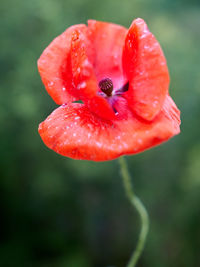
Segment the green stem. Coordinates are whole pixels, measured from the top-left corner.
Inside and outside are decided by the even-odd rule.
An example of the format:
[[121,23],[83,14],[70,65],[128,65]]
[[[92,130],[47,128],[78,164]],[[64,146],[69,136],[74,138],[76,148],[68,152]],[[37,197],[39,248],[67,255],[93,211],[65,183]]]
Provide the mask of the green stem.
[[142,224],[140,233],[136,248],[132,254],[128,264],[127,267],[135,267],[140,256],[144,248],[145,243],[148,232],[149,226],[149,220],[147,211],[140,199],[135,195],[131,182],[131,177],[129,173],[126,161],[124,157],[120,157],[119,160],[120,167],[124,185],[126,193],[127,196],[132,205],[135,207],[139,214],[140,215],[141,223]]

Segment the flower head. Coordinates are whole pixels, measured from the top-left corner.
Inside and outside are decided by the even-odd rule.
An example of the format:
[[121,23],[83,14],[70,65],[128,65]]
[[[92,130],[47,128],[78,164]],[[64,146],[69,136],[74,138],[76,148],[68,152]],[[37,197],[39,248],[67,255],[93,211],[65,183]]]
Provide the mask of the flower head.
[[44,51],[38,61],[38,68],[43,82],[49,94],[59,106],[39,127],[39,132],[42,139],[47,146],[62,155],[77,159],[82,159],[98,161],[110,160],[125,154],[134,154],[159,144],[173,136],[179,133],[180,117],[179,111],[168,93],[169,81],[169,76],[165,58],[159,44],[142,19],[135,19],[128,30],[120,25],[92,20],[88,20],[88,26],[81,24],[70,27],[66,31],[56,38],[52,42]]

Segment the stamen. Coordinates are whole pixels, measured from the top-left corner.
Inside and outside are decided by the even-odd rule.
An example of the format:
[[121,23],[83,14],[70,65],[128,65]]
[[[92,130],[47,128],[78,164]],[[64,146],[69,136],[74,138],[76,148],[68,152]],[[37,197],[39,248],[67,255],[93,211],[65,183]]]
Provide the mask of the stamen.
[[115,91],[115,95],[121,96],[124,92],[128,91],[129,86],[129,82],[128,81],[125,85],[120,88],[116,90]]
[[103,93],[104,92],[107,96],[112,96],[113,86],[112,80],[109,78],[104,78],[106,79],[102,79],[99,83],[99,87]]

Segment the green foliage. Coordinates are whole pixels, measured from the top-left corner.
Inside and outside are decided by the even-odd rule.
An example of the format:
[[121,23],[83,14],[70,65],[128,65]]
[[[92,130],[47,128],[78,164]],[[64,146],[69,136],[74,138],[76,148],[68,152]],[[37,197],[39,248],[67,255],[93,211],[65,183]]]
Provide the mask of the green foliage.
[[14,2],[7,0],[1,0],[1,14],[0,23],[1,27],[0,72],[1,83],[0,98],[0,136],[1,140],[0,153],[1,226],[0,231],[0,266],[79,267],[105,266],[112,265],[119,267],[125,266],[138,235],[139,223],[137,214],[133,212],[125,197],[116,162],[95,163],[82,161],[74,161],[60,156],[45,147],[37,132],[38,124],[57,106],[44,90],[37,71],[36,62],[41,53],[51,40],[72,24],[85,23],[88,18],[115,22],[128,27],[134,18],[141,17],[147,21],[150,29],[161,43],[167,59],[171,76],[171,93],[182,112],[182,133],[169,142],[151,150],[128,158],[130,169],[133,175],[135,189],[149,210],[151,221],[150,233],[144,255],[139,264],[146,267],[198,267],[200,260],[200,211],[199,207],[200,199],[200,129],[199,125],[200,111],[200,82],[199,69],[200,55],[199,51],[200,41],[200,8],[199,1],[162,0],[87,0],[83,1],[63,0],[36,0],[32,1],[18,0]]

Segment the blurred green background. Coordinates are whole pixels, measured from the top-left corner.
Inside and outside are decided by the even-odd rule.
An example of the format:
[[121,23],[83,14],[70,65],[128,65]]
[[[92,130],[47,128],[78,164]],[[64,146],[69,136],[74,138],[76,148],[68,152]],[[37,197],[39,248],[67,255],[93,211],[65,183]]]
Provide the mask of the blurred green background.
[[0,116],[0,165],[0,266],[79,267],[102,267],[109,266],[124,267],[137,240],[140,225],[137,213],[133,211],[125,197],[119,173],[117,161],[98,163],[72,160],[61,156],[48,149],[42,142],[37,132],[38,124],[43,120],[55,109],[56,105],[45,90],[38,73],[36,62],[45,47],[58,35],[72,24],[84,23],[89,18],[117,23],[128,27],[134,18],[141,17],[147,21],[149,27],[161,44],[166,56],[171,76],[170,92],[182,113],[182,131],[180,135],[160,146],[138,155],[128,157],[128,163],[133,176],[135,189],[147,207],[151,218],[151,226],[145,251],[138,265],[142,267],[200,267],[200,114],[200,5],[198,0],[99,0],[32,0],[1,0],[0,9],[0,27],[1,31],[0,54],[1,67]]

